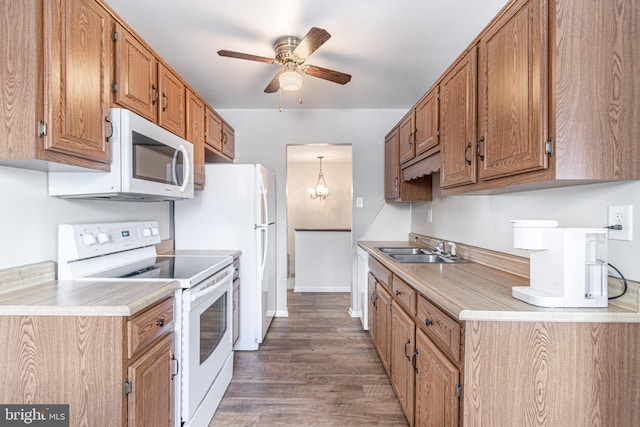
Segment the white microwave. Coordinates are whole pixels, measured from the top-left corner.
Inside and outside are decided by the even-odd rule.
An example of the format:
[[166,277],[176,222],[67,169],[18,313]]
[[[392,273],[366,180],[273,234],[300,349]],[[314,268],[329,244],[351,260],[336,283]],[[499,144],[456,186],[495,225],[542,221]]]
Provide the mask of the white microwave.
[[112,134],[109,140],[111,160],[110,172],[48,172],[48,195],[53,196],[72,198],[149,201],[162,201],[194,198],[194,181],[193,144],[128,110],[119,108],[111,108],[109,118],[112,125]]

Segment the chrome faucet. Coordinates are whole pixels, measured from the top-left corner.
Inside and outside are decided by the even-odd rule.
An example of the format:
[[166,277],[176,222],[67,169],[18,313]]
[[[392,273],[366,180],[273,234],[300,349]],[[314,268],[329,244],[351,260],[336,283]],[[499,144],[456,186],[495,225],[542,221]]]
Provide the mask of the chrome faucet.
[[444,240],[440,239],[437,243],[437,246],[435,246],[428,241],[427,241],[416,236],[414,236],[414,242],[419,242],[425,245],[432,250],[437,254],[446,257],[450,255],[444,250]]

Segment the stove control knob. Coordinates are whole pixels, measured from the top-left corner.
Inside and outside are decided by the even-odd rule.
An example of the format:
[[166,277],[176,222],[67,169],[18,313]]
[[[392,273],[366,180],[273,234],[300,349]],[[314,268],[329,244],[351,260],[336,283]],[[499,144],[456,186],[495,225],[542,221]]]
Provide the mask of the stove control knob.
[[97,241],[95,235],[91,233],[85,233],[87,234],[82,234],[82,243],[86,246],[91,246],[97,243]]
[[97,235],[97,239],[98,243],[103,244],[109,242],[110,239],[108,233],[104,232],[99,232]]
[[144,228],[142,231],[143,236],[146,237],[150,237],[152,232],[150,228]]
[[151,234],[154,236],[160,235],[159,234],[159,229],[157,227],[153,227],[151,230]]

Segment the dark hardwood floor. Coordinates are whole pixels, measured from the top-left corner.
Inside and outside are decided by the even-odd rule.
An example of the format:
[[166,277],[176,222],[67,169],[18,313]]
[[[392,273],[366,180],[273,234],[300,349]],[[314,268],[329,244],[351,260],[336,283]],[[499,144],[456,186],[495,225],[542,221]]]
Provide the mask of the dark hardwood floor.
[[288,296],[289,318],[275,318],[258,352],[235,352],[234,377],[209,427],[228,426],[371,426],[380,425],[407,426],[406,420],[367,331],[363,331],[359,320],[348,315],[350,296],[346,293],[294,293],[290,291]]

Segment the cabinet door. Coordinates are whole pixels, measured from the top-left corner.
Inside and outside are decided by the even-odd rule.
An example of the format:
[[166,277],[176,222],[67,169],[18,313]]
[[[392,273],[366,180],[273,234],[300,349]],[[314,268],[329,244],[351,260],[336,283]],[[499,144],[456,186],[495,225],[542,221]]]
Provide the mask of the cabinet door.
[[209,108],[206,109],[205,136],[205,142],[207,146],[211,149],[220,153],[222,153],[222,121],[220,117],[213,111]]
[[172,364],[173,352],[173,333],[170,333],[160,340],[152,347],[129,366],[128,371],[129,380],[131,384],[131,392],[128,396],[128,410],[129,426],[149,426],[172,427],[173,395]]
[[415,357],[416,373],[415,379],[416,383],[415,394],[415,427],[444,426],[459,426],[459,400],[456,394],[456,388],[459,383],[460,374],[456,366],[444,356],[422,331],[418,329],[416,333],[416,353]]
[[378,283],[376,286],[376,291],[378,298],[376,322],[375,328],[377,337],[376,344],[380,358],[388,375],[390,375],[390,350],[391,328],[391,313],[390,309],[392,299],[390,294],[385,290],[383,286]]
[[479,101],[481,121],[477,154],[480,160],[478,174],[479,179],[489,179],[546,168],[548,163],[544,148],[547,137],[547,27],[547,2],[540,0],[527,0],[515,5],[490,28],[480,41],[479,54]]
[[235,154],[235,133],[233,129],[229,127],[225,124],[223,124],[223,148],[222,153],[227,156],[233,159]]
[[429,149],[437,146],[439,142],[438,131],[438,121],[439,117],[438,110],[438,94],[439,88],[436,87],[429,92],[425,96],[417,105],[415,111],[415,134],[414,138],[416,155],[423,153]]
[[45,109],[49,126],[45,142],[45,149],[77,156],[109,164],[110,157],[107,141],[109,125],[106,121],[110,104],[109,86],[111,77],[111,69],[109,65],[111,48],[110,31],[110,15],[94,0],[56,0],[44,2],[45,54],[44,68],[45,78]]
[[476,145],[476,96],[477,74],[477,48],[474,47],[461,61],[444,76],[440,84],[441,88],[441,107],[440,111],[441,127],[440,141],[441,145],[441,187],[446,188],[476,182],[476,157],[474,152]]
[[367,324],[369,332],[375,345],[377,339],[375,327],[376,323],[377,302],[376,300],[377,296],[376,291],[376,281],[374,276],[370,272],[368,275],[368,311]]
[[414,120],[415,112],[413,109],[399,124],[399,158],[400,163],[403,163],[414,158],[416,154],[416,151],[414,141],[414,128],[415,124]]
[[396,127],[387,137],[385,140],[385,166],[384,170],[385,182],[385,199],[395,199],[399,197],[399,184],[400,186],[399,177],[400,170],[399,165],[399,131]]
[[153,54],[131,34],[117,23],[116,28],[117,39],[115,43],[115,80],[116,86],[114,103],[133,111],[153,122],[157,122],[158,101],[159,93],[157,83],[157,60]]
[[391,352],[391,378],[394,389],[410,425],[413,425],[415,379],[414,370],[412,364],[412,358],[415,348],[415,324],[411,317],[394,301],[392,305]]
[[159,63],[158,70],[158,82],[160,94],[160,107],[158,124],[168,130],[184,138],[185,134],[185,86],[182,80],[173,72]]
[[186,140],[192,143],[194,147],[194,183],[197,187],[201,188],[205,185],[204,167],[205,158],[204,154],[205,116],[205,104],[192,92],[188,89],[187,93],[186,110]]

